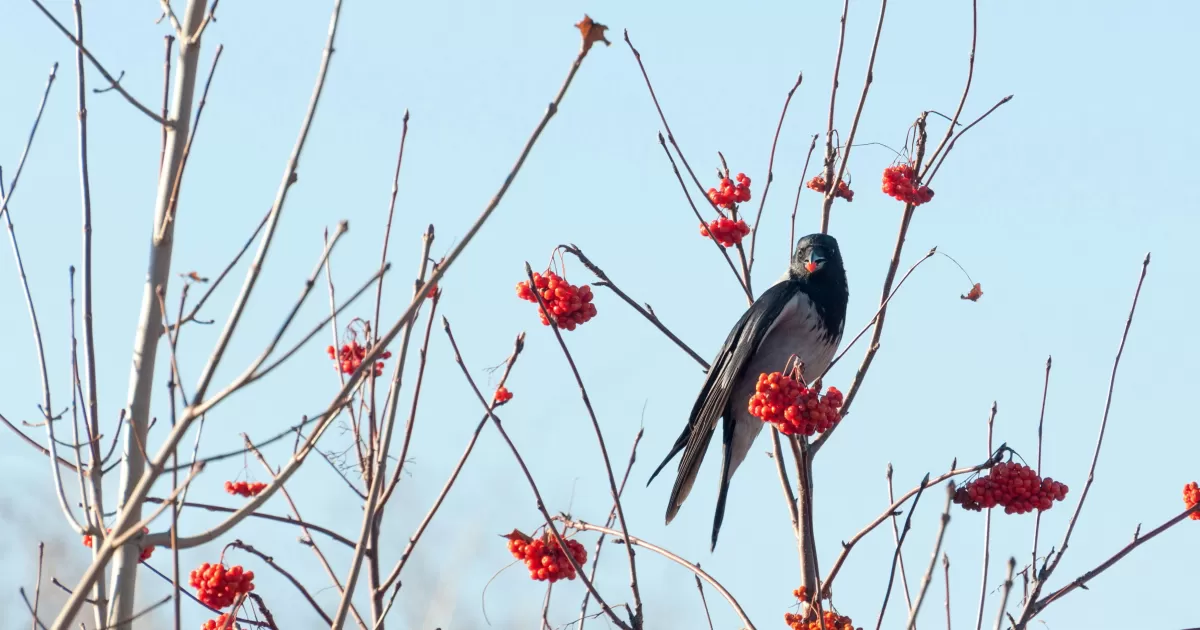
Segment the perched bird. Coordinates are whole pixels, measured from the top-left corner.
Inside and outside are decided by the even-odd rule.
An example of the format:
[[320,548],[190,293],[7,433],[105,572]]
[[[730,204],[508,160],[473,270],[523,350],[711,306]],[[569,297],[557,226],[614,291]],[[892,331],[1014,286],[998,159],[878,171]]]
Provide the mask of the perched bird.
[[842,257],[836,239],[824,234],[813,234],[800,238],[786,274],[755,301],[736,323],[714,360],[692,409],[687,425],[667,456],[650,477],[647,486],[677,453],[684,451],[666,511],[666,523],[672,521],[691,490],[719,419],[723,418],[723,455],[719,491],[712,533],[712,546],[714,550],[722,522],[731,478],[748,453],[765,422],[749,414],[748,405],[760,374],[783,370],[790,356],[795,354],[802,363],[805,378],[813,382],[822,374],[832,359],[842,336],[848,300],[848,285]]

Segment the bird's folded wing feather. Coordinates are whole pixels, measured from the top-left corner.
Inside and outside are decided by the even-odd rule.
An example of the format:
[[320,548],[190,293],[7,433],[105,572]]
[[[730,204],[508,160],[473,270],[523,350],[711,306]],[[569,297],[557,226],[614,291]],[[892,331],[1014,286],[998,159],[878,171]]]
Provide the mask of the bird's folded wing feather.
[[683,454],[668,505],[667,523],[673,518],[690,491],[700,467],[718,420],[730,408],[730,396],[758,347],[772,328],[775,319],[799,289],[795,283],[783,282],[773,286],[761,295],[742,317],[732,331],[713,362],[702,389],[693,407],[687,427],[677,440],[671,452],[655,474],[682,448]]

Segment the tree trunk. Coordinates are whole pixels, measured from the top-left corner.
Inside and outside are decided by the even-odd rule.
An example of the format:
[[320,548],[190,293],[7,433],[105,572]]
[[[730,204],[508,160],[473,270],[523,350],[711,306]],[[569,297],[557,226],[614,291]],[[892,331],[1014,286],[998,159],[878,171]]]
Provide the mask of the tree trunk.
[[[188,41],[198,30],[205,14],[206,2],[202,0],[190,0],[180,17],[183,35],[179,40],[172,97],[168,118],[171,125],[167,130],[164,161],[159,176],[147,277],[135,339],[126,417],[130,424],[123,445],[118,512],[122,509],[145,472],[145,459],[139,444],[145,445],[153,388],[159,384],[155,379],[155,361],[158,344],[163,332],[162,316],[156,290],[166,291],[170,272],[175,221],[170,206],[173,188],[182,164],[182,155],[190,127],[201,40]],[[136,572],[139,561],[139,548],[133,544],[122,547],[115,555],[111,576],[112,589],[109,625],[118,630],[127,630],[131,624],[113,625],[133,616],[136,590]],[[141,519],[141,505],[130,506],[133,522]]]

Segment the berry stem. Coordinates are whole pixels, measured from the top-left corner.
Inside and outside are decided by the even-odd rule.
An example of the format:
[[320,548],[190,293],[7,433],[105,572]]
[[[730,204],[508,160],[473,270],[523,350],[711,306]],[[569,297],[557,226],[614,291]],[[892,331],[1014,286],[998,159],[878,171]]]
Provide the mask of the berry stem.
[[[830,93],[824,162],[824,177],[826,181],[832,180],[834,175],[834,166],[836,159],[836,150],[834,142],[834,127],[836,96],[839,85],[839,77],[845,42],[847,16],[850,2],[845,0],[840,19],[840,28],[838,46],[835,57],[835,63]],[[829,214],[832,198],[828,198],[822,205],[821,233],[827,233]]]

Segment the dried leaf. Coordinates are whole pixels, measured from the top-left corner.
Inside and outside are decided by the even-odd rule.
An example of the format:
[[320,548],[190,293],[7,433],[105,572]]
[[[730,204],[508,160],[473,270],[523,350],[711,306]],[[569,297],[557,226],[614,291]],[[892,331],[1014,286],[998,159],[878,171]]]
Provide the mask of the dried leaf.
[[197,271],[192,271],[186,274],[183,274],[185,277],[190,279],[195,282],[204,283],[208,283],[208,278],[200,276]]
[[528,542],[532,540],[532,538],[523,533],[516,529],[514,529],[511,533],[501,536],[510,540],[519,540],[524,542]]
[[582,46],[584,54],[588,52],[594,43],[602,41],[607,46],[612,44],[605,38],[604,33],[608,27],[602,24],[595,22],[585,13],[585,18],[575,25],[580,31],[582,36]]
[[976,302],[983,294],[980,283],[975,283],[968,293],[959,297],[962,299]]

